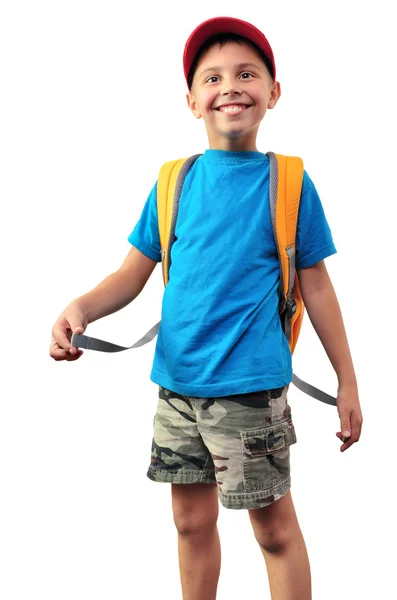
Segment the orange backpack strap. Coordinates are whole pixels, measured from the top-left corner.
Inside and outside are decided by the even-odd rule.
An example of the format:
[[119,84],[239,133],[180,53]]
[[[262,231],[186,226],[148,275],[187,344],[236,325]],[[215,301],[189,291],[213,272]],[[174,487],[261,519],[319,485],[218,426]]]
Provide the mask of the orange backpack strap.
[[[304,305],[295,266],[296,254],[296,234],[301,193],[304,172],[303,161],[298,157],[289,157],[269,152],[270,166],[270,207],[272,226],[279,256],[280,268],[280,301],[279,310],[284,332],[289,343],[291,354],[293,353],[300,333],[304,312]],[[336,406],[336,398],[324,392],[302,380],[293,373],[293,382],[296,387],[310,396],[330,405]]]
[[292,295],[295,279],[296,232],[303,175],[303,160],[298,157],[289,157],[269,152],[270,166],[270,203],[271,219],[279,256],[281,273],[280,274],[280,313],[287,311],[290,317],[296,311]]
[[174,241],[176,223],[179,207],[179,202],[185,177],[188,171],[200,154],[198,154],[188,158],[184,158],[167,162],[161,167],[157,184],[157,201],[158,221],[161,249],[162,264],[164,284],[166,286],[168,282],[171,262],[170,258],[171,248]]
[[280,236],[285,234],[285,253],[283,254],[284,286],[285,307],[286,311],[285,322],[285,331],[293,354],[299,336],[304,314],[304,305],[296,269],[296,234],[300,201],[304,170],[302,158],[276,155],[278,162],[279,182],[276,217],[276,226]]

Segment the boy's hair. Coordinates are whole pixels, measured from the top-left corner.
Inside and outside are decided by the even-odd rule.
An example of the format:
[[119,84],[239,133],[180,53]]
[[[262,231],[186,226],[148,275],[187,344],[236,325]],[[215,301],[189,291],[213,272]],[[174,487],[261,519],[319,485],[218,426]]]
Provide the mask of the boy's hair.
[[194,59],[187,78],[188,87],[191,91],[193,80],[199,61],[209,49],[219,43],[221,47],[228,42],[246,43],[256,50],[256,51],[260,56],[273,80],[274,80],[274,73],[272,64],[268,57],[262,52],[258,46],[245,37],[232,33],[220,33],[209,38],[199,49]]

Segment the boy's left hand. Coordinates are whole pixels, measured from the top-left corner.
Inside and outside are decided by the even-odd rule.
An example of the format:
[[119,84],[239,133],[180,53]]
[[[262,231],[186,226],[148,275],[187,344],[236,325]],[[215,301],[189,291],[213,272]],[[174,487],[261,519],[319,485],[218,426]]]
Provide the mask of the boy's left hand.
[[341,431],[336,433],[337,437],[344,442],[340,448],[340,451],[343,452],[349,448],[353,443],[357,442],[360,438],[363,419],[359,400],[357,387],[339,387],[337,399],[337,407],[341,425]]

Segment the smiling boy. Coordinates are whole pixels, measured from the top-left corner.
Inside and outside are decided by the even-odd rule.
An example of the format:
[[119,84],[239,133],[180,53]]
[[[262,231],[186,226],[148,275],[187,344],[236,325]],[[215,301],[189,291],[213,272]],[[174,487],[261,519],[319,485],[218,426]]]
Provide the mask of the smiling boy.
[[[169,282],[164,293],[161,323],[151,377],[159,387],[149,479],[171,483],[173,515],[178,534],[180,575],[184,600],[215,600],[220,568],[220,545],[217,527],[219,500],[226,508],[247,510],[266,564],[272,600],[307,600],[311,599],[310,565],[290,492],[289,446],[297,441],[286,391],[292,379],[291,354],[278,314],[280,273],[278,256],[270,220],[269,197],[269,158],[257,150],[257,131],[268,109],[274,109],[280,96],[273,53],[265,36],[252,25],[237,19],[223,17],[203,22],[189,37],[184,52],[184,72],[188,86],[187,103],[194,116],[204,121],[210,147],[197,159],[186,175],[181,197]],[[340,448],[344,451],[360,438],[362,419],[355,375],[338,302],[323,261],[336,251],[318,194],[306,171],[302,186],[296,242],[297,270],[307,312],[336,372],[339,384],[337,403],[341,424],[340,439],[349,438]],[[55,360],[77,360],[83,352],[70,344],[71,332],[83,332],[89,323],[123,307],[139,295],[161,256],[157,214],[157,183],[148,197],[140,219],[129,237],[132,247],[121,268],[88,293],[72,302],[55,322],[50,353]]]

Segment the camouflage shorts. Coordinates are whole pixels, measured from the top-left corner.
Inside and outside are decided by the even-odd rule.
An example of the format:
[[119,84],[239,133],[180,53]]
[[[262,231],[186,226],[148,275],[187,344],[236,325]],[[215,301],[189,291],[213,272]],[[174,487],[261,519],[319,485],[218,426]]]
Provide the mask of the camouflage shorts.
[[175,393],[160,387],[157,410],[154,420],[154,434],[150,466],[147,475],[151,480],[176,484],[217,483],[220,502],[228,509],[254,509],[268,505],[287,493],[290,487],[290,471],[289,446],[297,441],[287,398],[288,387],[273,390],[216,398],[194,398]]

